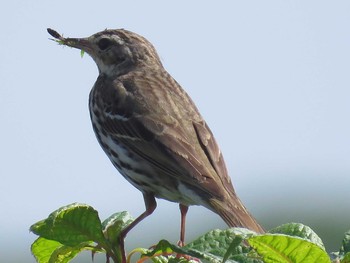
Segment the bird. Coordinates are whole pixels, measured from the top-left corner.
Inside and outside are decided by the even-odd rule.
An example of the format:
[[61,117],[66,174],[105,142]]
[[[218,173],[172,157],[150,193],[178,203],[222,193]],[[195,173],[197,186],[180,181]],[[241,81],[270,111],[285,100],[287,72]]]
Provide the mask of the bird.
[[217,214],[231,227],[244,227],[261,234],[265,230],[248,211],[240,200],[235,191],[227,170],[223,156],[212,132],[193,101],[181,86],[165,69],[155,48],[146,38],[136,33],[123,29],[106,29],[85,38],[66,38],[52,29],[46,30],[61,44],[82,50],[91,56],[97,65],[99,74],[89,96],[89,110],[93,129],[100,145],[114,166],[125,179],[143,193],[146,210],[122,231],[122,240],[131,229],[155,210],[157,205],[156,198],[164,199],[179,204],[181,215],[180,238],[179,244],[185,244],[185,223],[188,207],[192,205],[201,205]]

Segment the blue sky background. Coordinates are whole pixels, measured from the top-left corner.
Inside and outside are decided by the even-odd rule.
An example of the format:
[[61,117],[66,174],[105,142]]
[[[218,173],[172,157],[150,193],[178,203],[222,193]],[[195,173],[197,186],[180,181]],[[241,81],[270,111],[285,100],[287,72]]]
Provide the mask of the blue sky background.
[[[100,148],[92,131],[87,106],[88,94],[97,77],[97,67],[87,55],[80,59],[80,51],[57,45],[48,39],[47,26],[69,37],[85,37],[107,28],[126,28],[145,36],[155,45],[166,68],[192,97],[213,131],[221,147],[237,192],[248,208],[267,229],[288,222],[301,222],[310,226],[321,236],[330,251],[339,247],[343,233],[350,228],[349,196],[350,174],[350,77],[350,1],[342,1],[175,1],[171,2],[161,1],[30,1],[18,0],[7,2],[0,7],[1,32],[0,37],[0,119],[1,123],[0,150],[0,210],[0,253],[2,262],[35,262],[28,249],[36,236],[28,232],[29,226],[61,206],[75,202],[89,203],[98,210],[102,219],[117,211],[129,210],[135,217],[144,210],[142,195],[118,174]],[[128,247],[150,246],[162,238],[177,242],[179,229],[179,214],[177,205],[160,200],[157,211],[131,232],[127,240]],[[203,208],[196,207],[189,210],[187,236],[188,241],[211,229],[227,227],[219,217]],[[105,262],[103,257],[96,262]]]

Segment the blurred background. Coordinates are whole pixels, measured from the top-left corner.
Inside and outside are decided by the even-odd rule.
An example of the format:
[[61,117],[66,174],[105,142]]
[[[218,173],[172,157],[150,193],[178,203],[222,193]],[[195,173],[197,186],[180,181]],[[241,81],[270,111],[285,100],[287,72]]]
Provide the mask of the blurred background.
[[[127,210],[135,217],[144,211],[143,196],[118,174],[98,145],[91,127],[87,105],[89,92],[97,77],[97,67],[87,54],[81,60],[79,51],[58,45],[50,40],[45,28],[50,27],[69,37],[85,37],[107,28],[126,28],[147,37],[156,47],[166,68],[191,96],[212,129],[221,147],[237,192],[251,212],[266,229],[290,222],[300,222],[308,225],[320,235],[330,252],[339,248],[344,232],[350,228],[349,190],[350,180],[350,81],[349,77],[350,65],[350,1],[218,1],[214,2],[204,1],[34,1],[14,0],[1,4],[0,13],[1,30],[0,39],[0,119],[1,123],[0,150],[0,210],[0,248],[1,262],[35,262],[30,252],[30,245],[37,237],[29,231],[30,225],[46,217],[57,208],[75,202],[88,203],[99,211],[102,220],[115,212]],[[127,248],[147,247],[164,238],[174,242],[178,241],[180,216],[177,205],[159,200],[157,211],[133,230],[127,238]],[[222,219],[200,206],[189,209],[187,229],[187,242],[214,228],[227,228]],[[94,262],[105,262],[105,257],[97,257]],[[87,263],[90,256],[86,254]]]

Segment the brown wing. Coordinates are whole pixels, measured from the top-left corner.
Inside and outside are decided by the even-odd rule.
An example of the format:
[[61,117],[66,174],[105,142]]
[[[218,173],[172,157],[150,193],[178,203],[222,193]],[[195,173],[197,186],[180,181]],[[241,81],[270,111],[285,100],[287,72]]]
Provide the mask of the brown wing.
[[[123,95],[128,94],[123,100],[114,100],[115,105],[111,105],[112,101],[105,103],[108,107],[107,111],[117,114],[125,108],[132,109],[132,114],[125,118],[115,118],[110,114],[105,114],[103,126],[110,136],[125,143],[133,152],[151,164],[165,175],[175,178],[194,188],[198,189],[207,194],[221,199],[229,193],[234,193],[221,152],[210,130],[190,98],[172,78],[167,73],[162,76],[152,76],[148,78],[134,78],[131,83],[130,80],[114,82],[114,88],[110,92],[123,91]],[[111,95],[107,98],[115,97]]]

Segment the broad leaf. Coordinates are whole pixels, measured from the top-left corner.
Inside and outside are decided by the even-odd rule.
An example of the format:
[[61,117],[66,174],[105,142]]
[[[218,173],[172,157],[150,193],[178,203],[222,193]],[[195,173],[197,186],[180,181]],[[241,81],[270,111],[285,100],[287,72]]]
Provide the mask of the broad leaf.
[[194,257],[196,258],[200,255],[194,252],[194,253],[186,249],[187,248],[177,246],[170,243],[166,240],[161,240],[156,246],[151,249],[147,251],[143,251],[139,249],[132,252],[132,254],[136,252],[141,252],[142,256],[140,257],[143,259],[137,262],[141,262],[148,259],[155,263],[177,263],[181,262],[184,263],[193,261],[198,262],[192,258]]
[[220,262],[224,261],[233,262],[255,263],[262,262],[254,252],[248,247],[241,242],[248,237],[255,235],[255,232],[242,228],[231,228],[226,230],[214,230],[207,233],[186,246],[183,248],[199,253],[200,257],[211,262]]
[[340,249],[340,253],[343,254],[349,253],[350,251],[350,231],[347,231],[344,236],[343,240],[342,241],[342,245]]
[[325,250],[324,244],[323,243],[320,237],[309,227],[305,225],[298,223],[289,223],[277,227],[269,231],[269,233],[274,234],[284,234],[290,236],[294,236],[309,240],[311,242],[317,245]]
[[105,241],[102,231],[101,221],[99,219],[97,211],[87,205],[75,203],[64,207],[63,207],[51,213],[47,219],[38,222],[31,226],[30,230],[34,233],[44,238],[57,241],[68,246],[76,246],[83,242],[88,242],[93,241],[97,243],[104,243]]
[[291,263],[289,262],[297,263],[301,262],[306,263],[310,262],[327,263],[331,262],[326,252],[321,248],[315,244],[308,241],[304,239],[297,237],[292,237],[280,234],[265,234],[267,235],[255,236],[248,239],[249,244],[263,257],[264,262],[268,263],[270,262]]
[[350,263],[350,253],[347,253],[340,262],[343,263]]
[[38,263],[44,263],[49,262],[50,259],[53,252],[57,249],[63,246],[62,245],[62,244],[58,242],[53,240],[50,240],[40,237],[32,244],[31,249],[32,253],[36,259]]
[[122,230],[134,221],[134,219],[128,212],[124,211],[123,212],[119,212],[114,214],[108,218],[102,223],[103,231],[104,234],[106,239],[113,245],[118,245],[119,243],[119,238]]
[[67,263],[83,250],[86,249],[86,244],[81,244],[80,246],[74,247],[65,246],[58,242],[53,240],[50,240],[40,237],[31,245],[31,250],[36,259],[38,263]]

